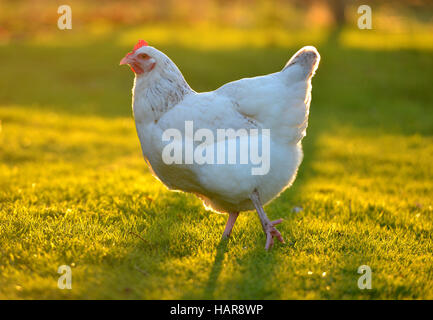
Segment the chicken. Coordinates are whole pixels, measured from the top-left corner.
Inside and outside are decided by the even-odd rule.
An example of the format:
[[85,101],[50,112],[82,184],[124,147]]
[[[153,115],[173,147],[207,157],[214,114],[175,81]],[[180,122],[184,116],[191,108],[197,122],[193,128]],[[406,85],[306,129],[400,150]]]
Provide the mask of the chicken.
[[[266,238],[265,250],[271,249],[275,239],[284,242],[283,238],[275,226],[283,220],[270,221],[262,207],[267,204],[293,183],[303,156],[301,141],[306,134],[311,96],[311,79],[319,65],[320,55],[314,47],[308,46],[301,49],[290,59],[281,71],[267,75],[233,81],[211,92],[198,93],[190,88],[177,66],[162,52],[140,40],[132,51],[121,60],[120,65],[129,65],[135,74],[133,90],[133,110],[137,132],[141,145],[143,156],[154,176],[170,189],[192,193],[201,199],[206,207],[217,212],[229,214],[223,237],[229,237],[240,211],[256,209]],[[229,146],[227,154],[234,151],[236,158],[226,159],[225,146]],[[250,154],[250,161],[244,160],[255,147],[256,159]],[[262,162],[259,169],[257,159],[260,149]],[[175,152],[180,152],[180,156],[174,157]],[[225,130],[226,135],[218,135]]]

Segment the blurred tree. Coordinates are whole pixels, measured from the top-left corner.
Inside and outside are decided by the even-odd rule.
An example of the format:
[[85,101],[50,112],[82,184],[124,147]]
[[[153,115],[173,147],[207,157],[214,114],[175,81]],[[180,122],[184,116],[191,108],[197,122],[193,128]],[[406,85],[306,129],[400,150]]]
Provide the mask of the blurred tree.
[[342,26],[346,24],[346,15],[345,13],[347,5],[351,3],[353,1],[347,0],[330,0],[329,3],[330,8],[333,15],[336,26],[339,30]]

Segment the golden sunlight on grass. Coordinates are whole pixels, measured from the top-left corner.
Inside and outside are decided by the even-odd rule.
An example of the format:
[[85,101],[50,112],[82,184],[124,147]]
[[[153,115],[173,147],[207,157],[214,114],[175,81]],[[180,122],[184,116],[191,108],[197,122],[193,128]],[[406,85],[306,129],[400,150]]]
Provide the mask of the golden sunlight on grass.
[[339,40],[342,45],[349,48],[358,48],[372,50],[395,50],[408,49],[429,50],[433,50],[433,27],[431,31],[425,30],[402,33],[381,32],[373,30],[344,30],[341,35]]
[[[296,32],[290,33],[285,30],[276,28],[258,29],[243,29],[225,28],[209,25],[201,25],[203,26],[187,27],[153,26],[145,26],[128,30],[122,33],[118,40],[119,45],[126,46],[136,43],[137,39],[143,38],[151,44],[163,46],[180,46],[203,50],[224,50],[228,48],[232,49],[249,47],[256,48],[260,48],[272,46],[277,47],[287,47],[301,45],[307,43],[314,43],[319,44],[327,40],[327,31],[320,30],[305,32]],[[174,28],[177,31],[173,32]]]
[[[256,28],[252,29],[224,28],[208,24],[185,27],[161,25],[144,25],[137,27],[123,28],[114,33],[112,25],[101,22],[96,22],[90,25],[89,30],[86,34],[72,32],[67,34],[51,33],[42,33],[35,35],[28,43],[38,46],[55,47],[63,47],[78,46],[95,41],[112,41],[116,44],[123,47],[131,46],[136,43],[138,39],[144,39],[153,46],[179,46],[199,50],[219,50],[249,48],[283,47],[287,48],[311,44],[313,43],[317,45],[323,44],[330,40],[334,35],[330,29],[316,29],[307,31],[289,32],[280,28]],[[433,50],[433,30],[409,30],[396,33],[384,30],[362,30],[346,28],[336,35],[338,43],[345,47],[372,50],[399,50],[404,49]]]

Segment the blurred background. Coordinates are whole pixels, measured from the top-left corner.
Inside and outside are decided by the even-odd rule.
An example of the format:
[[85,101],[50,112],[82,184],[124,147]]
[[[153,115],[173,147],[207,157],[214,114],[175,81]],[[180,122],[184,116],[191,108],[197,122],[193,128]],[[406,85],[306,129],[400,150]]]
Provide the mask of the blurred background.
[[[324,42],[335,30],[344,31],[338,40],[344,44],[354,46],[385,48],[393,48],[432,47],[432,2],[427,0],[373,0],[369,1],[339,0],[236,0],[232,1],[220,0],[186,1],[162,0],[124,1],[101,0],[94,1],[74,0],[67,3],[72,6],[74,22],[72,33],[84,33],[88,35],[102,35],[119,28],[128,27],[146,26],[146,37],[159,44],[177,44],[216,48],[223,46],[285,46],[301,41],[305,37]],[[0,5],[0,42],[5,43],[27,40],[40,41],[47,41],[59,33],[52,26],[59,16],[55,9],[64,2],[49,0],[1,0]],[[371,35],[366,41],[357,38],[351,31],[357,29],[358,7],[363,4],[368,4],[373,10],[374,30],[393,35],[389,38]],[[175,33],[169,33],[174,27],[178,28]]]
[[[426,0],[369,0],[363,1],[325,0],[184,0],[110,1],[0,0],[0,298],[218,298],[222,299],[359,298],[433,298],[433,203],[433,2]],[[302,45],[315,45],[323,58],[313,82],[313,90],[308,131],[303,143],[305,156],[295,184],[265,209],[271,217],[287,219],[280,229],[288,243],[267,255],[263,252],[260,227],[251,212],[239,217],[234,233],[238,234],[225,251],[216,248],[225,222],[225,216],[206,212],[195,196],[169,192],[151,176],[142,159],[131,111],[131,91],[134,74],[126,67],[119,67],[119,60],[133,48],[139,38],[164,52],[177,64],[192,88],[198,91],[213,90],[229,81],[278,71]],[[374,290],[358,291],[356,269],[363,264],[369,264],[374,271]],[[74,290],[58,290],[56,269],[64,263],[73,267]],[[59,30],[57,8],[66,3],[72,8],[72,30]],[[358,29],[359,5],[369,5],[372,10],[372,30]],[[147,241],[142,241],[132,233],[142,235]]]
[[[320,48],[325,57],[323,66],[332,65],[332,59],[348,61],[350,70],[361,63],[343,52],[357,53],[366,51],[366,59],[374,52],[390,52],[393,56],[397,51],[428,52],[433,51],[433,2],[425,0],[369,1],[372,12],[372,30],[359,30],[358,25],[358,7],[365,2],[360,1],[328,0],[278,0],[228,1],[218,0],[190,1],[158,0],[136,1],[113,1],[109,0],[89,1],[74,0],[69,2],[72,10],[72,30],[59,30],[56,25],[60,15],[56,9],[64,2],[48,0],[0,0],[0,41],[4,72],[11,71],[11,75],[2,77],[0,96],[2,102],[38,103],[41,107],[57,103],[64,90],[66,95],[71,94],[71,89],[88,90],[113,103],[103,106],[104,113],[125,114],[118,105],[126,103],[113,91],[98,92],[98,86],[105,88],[112,84],[98,81],[97,76],[105,72],[115,85],[127,76],[123,70],[114,67],[114,63],[141,38],[169,54],[179,66],[196,91],[211,90],[224,83],[237,78],[278,70],[301,45],[314,45]],[[69,111],[85,112],[96,111],[102,106],[86,99],[82,103],[76,100],[73,108],[66,106]],[[20,95],[15,93],[11,79],[20,72],[28,73],[23,82],[32,82],[31,86],[22,86]],[[34,72],[43,71],[43,76],[55,73],[55,78],[44,79],[55,83],[30,80]],[[89,86],[68,88],[77,77],[93,83]],[[45,92],[46,85],[54,86],[57,94]],[[254,65],[237,63],[250,59]],[[56,109],[68,102],[63,99]],[[376,79],[386,85],[387,79]],[[229,64],[226,68],[220,68],[225,62]],[[86,96],[77,93],[77,99]],[[197,52],[202,52],[196,57],[192,58]],[[26,52],[20,49],[24,45]],[[78,58],[85,54],[85,59]]]

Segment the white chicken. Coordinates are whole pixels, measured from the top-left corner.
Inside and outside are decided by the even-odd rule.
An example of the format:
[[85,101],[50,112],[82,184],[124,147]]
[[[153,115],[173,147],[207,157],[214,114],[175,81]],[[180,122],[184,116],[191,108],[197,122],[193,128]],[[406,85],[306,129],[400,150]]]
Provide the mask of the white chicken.
[[[135,73],[133,91],[133,110],[137,132],[141,145],[143,155],[153,174],[170,189],[193,193],[203,200],[205,206],[215,211],[230,214],[222,237],[229,237],[240,211],[255,209],[259,216],[263,230],[266,235],[266,251],[274,245],[274,237],[280,241],[284,241],[279,231],[274,227],[283,220],[270,221],[263,209],[264,205],[272,200],[293,183],[299,166],[303,157],[301,142],[306,133],[311,97],[311,79],[319,65],[320,55],[314,47],[308,46],[301,49],[291,58],[281,71],[267,75],[243,79],[226,84],[212,92],[198,93],[191,89],[176,65],[162,52],[140,40],[131,52],[124,57],[119,64],[128,64]],[[220,129],[243,129],[261,131],[257,135],[263,138],[269,137],[269,148],[265,149],[265,143],[261,143],[262,155],[268,151],[269,167],[265,174],[252,174],[253,163],[202,162],[187,160],[187,147],[186,139],[191,135],[186,124],[193,124],[195,130],[206,129],[217,136]],[[172,140],[172,151],[182,147],[183,155],[183,162],[175,161],[168,163],[162,158],[168,144],[167,133],[174,130],[182,134],[183,140]],[[203,143],[199,153],[203,152],[203,146],[218,149],[217,144],[234,142],[237,151],[240,155],[252,149],[240,149],[240,140],[249,138],[240,135],[225,137],[223,142],[214,141]],[[193,140],[193,147],[200,147],[197,140]]]

